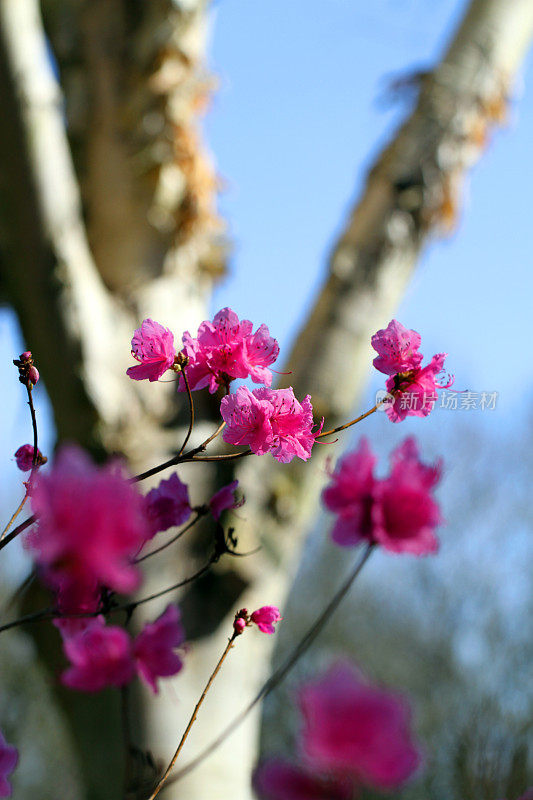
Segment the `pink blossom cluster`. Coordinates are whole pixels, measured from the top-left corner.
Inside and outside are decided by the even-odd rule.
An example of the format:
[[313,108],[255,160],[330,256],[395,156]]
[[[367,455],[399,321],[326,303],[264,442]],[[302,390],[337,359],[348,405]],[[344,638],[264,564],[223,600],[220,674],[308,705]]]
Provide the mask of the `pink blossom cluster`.
[[262,633],[269,634],[275,634],[274,624],[282,620],[279,609],[274,606],[263,606],[249,614],[246,608],[241,609],[235,616],[233,625],[235,634],[240,634],[244,631],[245,627],[255,624]]
[[421,764],[421,753],[412,736],[410,708],[401,695],[372,686],[346,661],[334,665],[321,677],[302,686],[299,695],[299,703],[303,718],[303,727],[299,736],[300,763],[296,765],[283,759],[272,758],[260,764],[254,775],[254,788],[261,800],[350,800],[362,786],[385,792],[399,788],[414,774]]
[[86,454],[77,447],[68,446],[60,450],[52,469],[46,473],[41,472],[36,479],[31,498],[32,508],[38,519],[38,524],[26,537],[26,545],[32,552],[45,580],[58,594],[59,608],[64,612],[95,611],[98,607],[100,592],[103,586],[114,591],[125,593],[135,590],[140,585],[141,575],[132,560],[150,535],[143,499],[115,462],[101,468],[94,465]]
[[170,604],[155,622],[146,624],[135,640],[121,627],[106,625],[102,616],[77,622],[82,623],[74,631],[60,622],[64,651],[72,665],[61,676],[62,683],[70,688],[86,692],[96,692],[111,686],[118,687],[126,685],[138,674],[154,693],[158,692],[158,678],[176,675],[183,666],[182,658],[174,651],[185,641],[178,608]]
[[221,414],[226,424],[223,435],[224,441],[236,445],[248,445],[253,453],[260,455],[270,452],[279,462],[288,463],[296,456],[303,460],[310,458],[314,442],[321,429],[313,432],[313,421],[312,408],[309,394],[300,405],[291,388],[274,390],[266,388],[261,388],[251,391],[246,387],[240,387],[236,392],[223,398],[221,402]]
[[[221,385],[226,386],[235,379],[245,379],[249,377],[256,383],[272,384],[272,373],[268,368],[277,358],[280,350],[276,340],[270,336],[268,327],[262,323],[254,333],[252,323],[248,320],[239,321],[237,314],[229,308],[224,308],[216,314],[212,322],[207,320],[201,323],[194,339],[187,330],[183,335],[183,355],[187,358],[186,373],[191,391],[206,388],[213,394]],[[127,374],[134,380],[157,380],[169,369],[173,369],[177,362],[173,335],[171,331],[152,319],[145,319],[140,328],[135,331],[131,344],[132,354],[139,364],[127,370]],[[179,391],[185,391],[186,385],[181,375],[178,386]]]
[[421,555],[437,552],[438,541],[433,530],[442,522],[439,506],[431,493],[440,479],[442,466],[440,461],[433,465],[426,465],[420,461],[414,438],[410,437],[394,450],[391,456],[391,473],[386,479],[377,479],[374,475],[376,460],[365,438],[361,439],[358,449],[345,456],[331,476],[331,481],[324,491],[322,497],[324,505],[338,516],[332,531],[332,539],[341,546],[354,546],[363,541],[380,545],[391,552]]
[[[262,323],[254,333],[252,321],[246,320],[240,321],[236,313],[229,308],[224,308],[216,314],[212,322],[204,320],[199,327],[197,337],[193,338],[187,330],[183,336],[184,351],[189,360],[187,367],[187,377],[192,391],[208,387],[210,392],[214,393],[220,385],[226,385],[233,380],[251,378],[254,383],[262,383],[270,387],[272,380],[272,374],[268,367],[276,361],[279,353],[278,343],[270,334],[267,326]],[[182,377],[179,384],[180,392],[186,388]]]
[[381,372],[390,376],[386,383],[386,387],[393,399],[385,408],[388,417],[394,422],[399,422],[409,415],[424,417],[431,413],[437,398],[437,389],[447,389],[453,384],[453,377],[445,383],[437,383],[437,377],[443,370],[446,353],[436,354],[425,367],[421,367],[422,355],[418,350],[421,343],[421,336],[415,331],[409,330],[396,320],[392,320],[386,328],[378,331],[372,336],[371,343],[378,355],[372,363]]
[[12,771],[16,768],[19,758],[17,749],[13,746],[7,743],[1,731],[0,732],[0,798],[6,798],[12,796],[12,789],[8,777]]

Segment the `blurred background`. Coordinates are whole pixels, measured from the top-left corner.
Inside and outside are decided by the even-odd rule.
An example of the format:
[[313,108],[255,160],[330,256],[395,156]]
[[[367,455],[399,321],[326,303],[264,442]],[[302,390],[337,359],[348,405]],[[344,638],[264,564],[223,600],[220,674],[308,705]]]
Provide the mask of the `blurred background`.
[[[425,358],[444,351],[457,389],[472,391],[476,407],[437,408],[429,417],[394,425],[378,412],[321,455],[334,458],[366,434],[386,471],[388,454],[407,434],[416,435],[425,459],[444,458],[445,476],[438,494],[446,520],[440,554],[425,561],[378,554],[311,654],[266,704],[260,746],[268,754],[292,747],[296,721],[287,711],[297,682],[344,651],[374,679],[409,691],[427,754],[426,774],[400,795],[410,800],[513,800],[531,783],[532,525],[530,486],[533,475],[530,334],[532,282],[529,254],[533,62],[528,46],[533,22],[530,2],[443,0],[331,0],[259,4],[239,0],[154,2],[149,10],[136,2],[0,0],[3,46],[1,84],[6,112],[0,187],[0,384],[3,388],[1,520],[7,520],[23,493],[12,453],[31,438],[29,414],[11,359],[31,348],[43,378],[34,391],[42,452],[51,457],[57,439],[77,439],[99,457],[122,451],[136,470],[169,453],[185,419],[171,391],[117,384],[129,362],[129,337],[142,318],[150,315],[180,333],[227,305],[256,325],[265,322],[280,343],[285,382],[313,395],[328,421],[371,407],[383,377],[372,373],[369,334],[393,317],[421,333]],[[227,613],[259,584],[278,592],[262,600],[279,604],[285,616],[274,660],[281,658],[307,618],[319,612],[347,565],[347,555],[326,544],[331,519],[312,510],[325,472],[318,463],[308,485],[301,471],[249,465],[241,476],[249,502],[242,512],[246,528],[262,523],[275,554],[268,566],[271,583],[252,570],[228,596]],[[0,643],[2,674],[8,676],[0,705],[0,723],[16,744],[55,719],[51,759],[34,743],[15,774],[15,798],[119,797],[109,782],[100,781],[93,766],[84,765],[70,739],[77,719],[94,741],[85,712],[56,697],[58,659],[28,630]],[[226,798],[251,798],[247,777],[231,776],[220,765],[189,783],[168,789],[168,797]],[[158,756],[173,749],[160,716],[176,713],[175,696],[167,694],[156,712],[143,710],[145,735]],[[6,598],[31,569],[19,542],[2,552],[2,579]],[[358,198],[378,197],[373,182],[390,179],[394,189],[376,221],[366,206],[358,223]],[[404,150],[385,149],[405,120],[417,114],[433,121],[402,129],[411,144]],[[191,618],[191,637],[206,657],[221,635],[197,631]],[[458,43],[450,71],[431,84],[431,71],[443,60],[451,41]],[[234,566],[200,591],[209,597],[236,580]],[[359,255],[338,272],[346,236]],[[198,436],[217,414],[207,403],[201,409]],[[233,746],[253,763],[256,749],[242,740]],[[49,784],[59,763],[64,764],[64,789]],[[461,58],[470,34],[479,64]],[[305,325],[320,303],[331,302],[323,316],[311,317],[312,337]],[[175,692],[184,697],[196,690],[178,677]],[[31,682],[12,678],[22,663],[31,671]],[[423,192],[414,209],[403,201],[412,190]],[[28,684],[43,686],[39,701],[28,699]],[[455,35],[469,8],[471,29]],[[298,533],[290,547],[282,540],[292,525]],[[487,409],[480,406],[484,391],[495,398]],[[179,554],[190,566],[198,553]],[[324,350],[315,350],[324,325]],[[228,694],[221,719],[234,703]],[[375,243],[384,230],[388,245]]]

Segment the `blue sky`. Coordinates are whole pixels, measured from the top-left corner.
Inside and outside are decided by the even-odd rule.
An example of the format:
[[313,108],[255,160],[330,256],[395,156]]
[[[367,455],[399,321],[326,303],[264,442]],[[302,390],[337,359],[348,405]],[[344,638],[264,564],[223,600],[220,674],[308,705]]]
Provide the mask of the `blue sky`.
[[[384,109],[377,101],[391,76],[430,66],[439,57],[466,5],[465,0],[323,0],[255,2],[220,0],[213,26],[212,65],[222,84],[207,122],[208,139],[228,188],[220,201],[235,244],[230,276],[215,292],[213,310],[227,304],[256,322],[266,321],[283,346],[289,346],[323,277],[328,252],[352,202],[362,188],[366,170],[406,110],[402,104]],[[499,390],[501,414],[514,414],[531,384],[531,370],[523,356],[523,342],[528,340],[533,282],[530,266],[530,166],[533,125],[533,60],[530,56],[516,89],[508,126],[496,132],[482,159],[470,176],[459,226],[453,237],[435,241],[427,250],[396,316],[407,325],[422,332],[425,353],[447,351],[460,388]]]
[[[402,104],[385,108],[377,102],[391,76],[430,66],[439,57],[466,4],[463,0],[290,0],[270,0],[269,4],[244,0],[219,0],[214,7],[210,65],[221,83],[205,125],[207,139],[227,188],[219,201],[234,244],[229,276],[215,291],[213,311],[227,304],[256,323],[266,322],[286,352],[324,275],[327,255],[350,206],[361,190],[366,170],[406,110]],[[471,177],[458,230],[451,239],[435,241],[426,252],[396,317],[422,334],[425,354],[448,351],[448,368],[456,374],[457,387],[499,392],[498,409],[489,421],[501,427],[513,424],[530,405],[531,369],[524,345],[529,340],[533,287],[530,250],[533,59],[530,55],[515,94],[508,127],[499,131]],[[0,429],[5,460],[31,435],[23,390],[16,382],[11,359],[27,346],[19,341],[13,314],[3,309],[0,313],[0,382],[6,389]],[[50,451],[53,433],[44,391],[39,386],[36,395],[45,450]],[[4,509],[18,473],[9,460],[0,494],[0,507]]]

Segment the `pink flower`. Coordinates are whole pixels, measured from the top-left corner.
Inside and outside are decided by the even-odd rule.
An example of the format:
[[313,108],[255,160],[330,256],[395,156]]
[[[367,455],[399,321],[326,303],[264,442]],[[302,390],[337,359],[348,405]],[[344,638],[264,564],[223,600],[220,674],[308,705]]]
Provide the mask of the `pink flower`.
[[294,394],[292,388],[275,390],[264,388],[256,389],[251,392],[247,387],[240,387],[237,392],[224,397],[221,402],[221,414],[227,426],[223,434],[224,441],[237,445],[248,445],[253,452],[260,455],[270,452],[280,462],[289,463],[295,455],[306,461],[311,455],[311,450],[318,432],[313,432],[312,408],[309,394],[300,405]]
[[300,694],[300,703],[305,722],[302,738],[303,751],[314,769],[350,776],[357,782],[381,790],[389,790],[399,787],[414,773],[421,763],[421,754],[412,737],[410,710],[404,698],[394,693],[368,685],[349,664],[341,662],[333,666],[320,678],[304,685]]
[[273,758],[262,762],[254,772],[253,783],[254,790],[261,800],[350,800],[353,796],[353,790],[351,782],[345,778],[339,777],[327,777],[313,774],[284,760]]
[[[183,336],[184,349],[189,361],[186,372],[191,390],[198,390],[208,386],[211,393],[215,392],[219,385],[224,385],[233,379],[250,377],[256,383],[264,383],[269,387],[273,377],[268,367],[276,360],[279,353],[279,347],[275,339],[270,336],[268,326],[262,325],[253,333],[253,324],[247,320],[240,321],[237,315],[229,308],[224,308],[215,315],[213,322],[203,321],[199,327],[196,340],[187,331]],[[185,391],[184,380],[180,378],[179,391]]]
[[106,627],[102,617],[93,619],[91,624],[82,631],[64,639],[64,652],[73,665],[62,674],[61,680],[64,685],[80,691],[95,692],[110,686],[122,686],[130,682],[134,676],[135,671],[130,638],[123,628],[112,626]]
[[380,354],[372,361],[375,368],[384,373],[390,375],[411,371],[418,368],[422,360],[422,354],[417,351],[422,341],[420,335],[415,331],[406,329],[403,325],[396,320],[392,320],[386,328],[379,331],[371,337],[372,347]]
[[176,354],[174,346],[174,338],[172,332],[157,322],[148,318],[143,321],[140,328],[136,330],[131,342],[132,355],[140,364],[129,368],[127,372],[128,376],[135,380],[147,379],[152,382],[158,380],[167,370],[172,368]]
[[[18,448],[14,455],[18,469],[24,472],[30,471],[33,466],[34,447],[28,443]],[[36,468],[47,462],[47,460],[38,449],[37,451]]]
[[408,415],[424,417],[428,415],[433,408],[438,396],[437,389],[447,389],[453,384],[453,376],[445,384],[437,383],[436,376],[444,369],[445,352],[433,356],[431,362],[423,368],[417,368],[408,372],[391,377],[386,382],[387,391],[393,395],[393,401],[387,404],[385,410],[390,420],[394,422],[402,421]]
[[149,535],[148,524],[144,514],[143,498],[113,464],[100,468],[96,467],[81,449],[69,445],[60,451],[53,467],[47,474],[39,474],[32,491],[32,508],[38,519],[38,526],[26,536],[26,544],[34,553],[39,566],[44,570],[47,580],[57,589],[72,581],[88,586],[96,583],[120,592],[130,592],[138,587],[141,574],[131,561]]
[[246,387],[242,386],[234,393],[223,398],[221,402],[221,414],[227,426],[223,433],[224,441],[236,445],[248,445],[253,452],[259,455],[267,454],[274,439],[270,419],[273,409],[271,404],[266,400],[259,399],[256,395],[256,391],[252,392]]
[[161,481],[157,487],[149,491],[145,498],[145,507],[151,530],[150,539],[158,532],[164,531],[173,526],[180,526],[188,520],[192,512],[189,502],[188,488],[186,484],[182,483],[177,474],[173,473],[169,479]]
[[251,622],[256,624],[260,631],[267,634],[275,634],[274,624],[282,620],[280,613],[278,608],[273,606],[265,606],[258,609],[251,614],[250,619]]
[[391,422],[399,422],[409,415],[425,417],[430,413],[437,399],[437,389],[447,389],[453,384],[453,376],[445,384],[436,382],[436,376],[443,371],[446,354],[442,353],[434,356],[428,365],[421,368],[422,354],[417,351],[421,343],[421,336],[415,331],[409,330],[393,319],[386,329],[379,330],[371,339],[372,345],[379,355],[374,360],[374,366],[382,372],[391,376],[386,383],[387,390],[392,396],[392,401],[386,404],[385,410]]
[[0,798],[10,797],[12,793],[12,788],[6,777],[16,768],[19,758],[18,751],[13,745],[8,745],[0,730]]
[[184,632],[180,620],[179,611],[175,605],[168,605],[165,611],[152,623],[146,624],[141,632],[134,641],[133,652],[139,676],[150,686],[154,693],[158,693],[157,678],[166,677],[177,674],[182,668],[183,664],[182,659],[173,651],[184,642]]
[[223,487],[211,497],[209,504],[213,517],[218,521],[223,511],[241,507],[244,503],[244,497],[239,500],[236,497],[236,491],[238,484],[238,480],[236,480]]
[[437,552],[438,541],[433,530],[442,522],[439,506],[431,494],[440,479],[442,468],[441,461],[432,466],[423,464],[420,460],[415,441],[411,436],[393,451],[391,458],[392,469],[389,477],[381,480],[374,477],[373,472],[376,460],[364,438],[356,451],[346,456],[340,463],[331,477],[331,483],[324,491],[322,497],[325,506],[338,515],[331,535],[334,541],[341,546],[354,546],[363,541],[380,545],[391,552],[421,555]]

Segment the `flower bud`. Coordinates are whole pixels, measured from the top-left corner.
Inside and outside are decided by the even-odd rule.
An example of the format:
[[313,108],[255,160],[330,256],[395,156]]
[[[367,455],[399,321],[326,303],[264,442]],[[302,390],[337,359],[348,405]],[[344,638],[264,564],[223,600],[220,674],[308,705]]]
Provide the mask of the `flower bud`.
[[34,385],[38,382],[40,375],[39,377],[39,372],[37,368],[33,365],[29,368],[28,373],[28,377],[31,383]]

